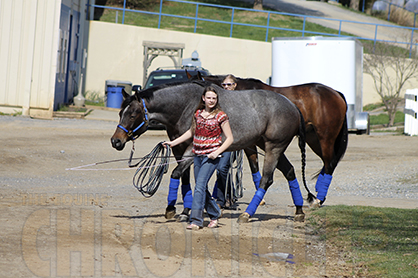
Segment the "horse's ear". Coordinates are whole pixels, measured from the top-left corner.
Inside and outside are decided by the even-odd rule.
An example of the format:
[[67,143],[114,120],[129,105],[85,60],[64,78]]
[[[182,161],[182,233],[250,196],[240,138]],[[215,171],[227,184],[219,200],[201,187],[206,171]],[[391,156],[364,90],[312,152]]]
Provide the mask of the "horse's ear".
[[192,76],[187,70],[186,68],[185,71],[189,80],[193,79],[192,78]]
[[199,80],[204,80],[204,79],[201,74],[199,70],[197,73],[197,75]]
[[123,98],[126,99],[130,96],[129,95],[125,90],[123,87],[122,92]]

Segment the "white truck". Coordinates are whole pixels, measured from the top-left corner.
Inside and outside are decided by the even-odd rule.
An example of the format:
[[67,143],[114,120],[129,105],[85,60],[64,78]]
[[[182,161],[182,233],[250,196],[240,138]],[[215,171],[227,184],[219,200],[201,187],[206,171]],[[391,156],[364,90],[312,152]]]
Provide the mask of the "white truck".
[[293,37],[289,38],[272,38],[272,69],[271,86],[281,87],[313,82],[321,83],[343,93],[347,101],[348,108],[347,113],[348,129],[352,132],[369,134],[369,117],[368,113],[362,111],[363,65],[363,48],[360,42],[354,38],[310,37]]

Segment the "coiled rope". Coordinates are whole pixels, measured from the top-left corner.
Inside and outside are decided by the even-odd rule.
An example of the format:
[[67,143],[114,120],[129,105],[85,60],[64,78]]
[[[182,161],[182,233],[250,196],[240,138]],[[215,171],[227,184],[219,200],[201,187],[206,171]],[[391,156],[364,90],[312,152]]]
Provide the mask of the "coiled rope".
[[168,171],[171,152],[170,146],[164,146],[161,141],[154,148],[150,153],[145,156],[141,158],[139,162],[133,165],[128,165],[131,167],[139,166],[133,177],[133,185],[144,197],[148,198],[153,196],[157,191],[159,187],[162,180],[164,174]]

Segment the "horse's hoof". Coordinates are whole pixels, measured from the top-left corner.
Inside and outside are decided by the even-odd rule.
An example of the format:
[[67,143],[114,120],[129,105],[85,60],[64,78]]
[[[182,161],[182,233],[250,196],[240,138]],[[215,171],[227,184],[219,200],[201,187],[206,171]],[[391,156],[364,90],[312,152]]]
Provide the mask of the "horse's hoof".
[[166,208],[165,217],[167,219],[172,219],[176,214],[176,208],[174,207],[168,207]]
[[266,204],[265,200],[263,199],[262,199],[259,205],[260,206],[262,206]]
[[189,219],[189,215],[184,214],[180,214],[177,220],[179,222],[187,222]]
[[247,213],[246,212],[242,213],[239,217],[237,221],[239,223],[248,223],[251,216]]
[[298,222],[304,222],[305,218],[305,214],[296,214],[294,218],[295,221]]
[[321,204],[319,199],[316,198],[310,205],[311,208],[320,208]]

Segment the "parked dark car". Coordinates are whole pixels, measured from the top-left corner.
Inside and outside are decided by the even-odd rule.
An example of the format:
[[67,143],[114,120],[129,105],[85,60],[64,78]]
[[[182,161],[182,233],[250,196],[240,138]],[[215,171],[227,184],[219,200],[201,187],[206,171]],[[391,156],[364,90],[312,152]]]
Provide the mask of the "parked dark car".
[[200,68],[175,69],[174,69],[167,69],[159,68],[151,72],[148,77],[143,89],[148,89],[148,88],[164,84],[179,82],[188,81],[188,77],[186,71],[192,76],[196,76],[199,71],[203,76],[211,74],[206,69]]
[[[204,76],[210,75],[209,71],[203,68],[194,68],[187,67],[189,68],[173,69],[167,69],[159,68],[151,72],[148,77],[143,88],[141,89],[146,89],[160,85],[181,82],[185,82],[189,80],[187,73],[195,77],[199,71],[201,75]],[[151,120],[149,124],[149,129],[165,129],[164,125],[157,122]],[[134,86],[134,91],[142,88],[138,86]]]

